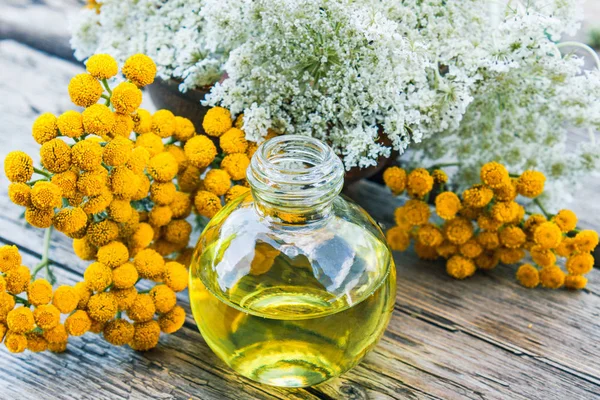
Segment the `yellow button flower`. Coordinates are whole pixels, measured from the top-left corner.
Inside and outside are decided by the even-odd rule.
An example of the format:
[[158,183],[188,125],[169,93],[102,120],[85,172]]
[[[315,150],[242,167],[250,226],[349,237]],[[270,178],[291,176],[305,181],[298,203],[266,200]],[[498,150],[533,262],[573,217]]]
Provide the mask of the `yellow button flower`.
[[75,310],[77,306],[79,301],[79,297],[77,292],[74,288],[70,286],[62,285],[55,290],[53,298],[52,303],[62,314],[66,314],[70,313]]
[[115,167],[124,165],[129,159],[131,155],[133,149],[133,145],[132,141],[128,139],[121,136],[117,136],[109,141],[104,148],[102,154],[102,159],[106,165]]
[[227,203],[241,196],[250,192],[250,188],[240,185],[233,185],[225,194],[225,202]]
[[114,221],[104,220],[99,222],[95,222],[90,225],[86,237],[90,243],[97,247],[101,247],[111,242],[117,238],[119,234],[119,230],[118,226]]
[[114,76],[118,73],[118,66],[116,61],[113,57],[108,54],[95,54],[90,57],[86,62],[86,70],[95,78],[100,80],[112,78]]
[[152,116],[149,111],[139,108],[132,116],[134,124],[133,131],[138,134],[142,134],[151,132],[152,124]]
[[444,184],[448,182],[448,176],[444,171],[439,169],[435,169],[431,174],[434,180],[435,185],[436,184]]
[[[428,204],[420,200],[411,199],[407,201],[403,207],[404,216],[410,225],[423,225],[427,223],[429,219],[430,215],[430,210]],[[397,218],[397,224],[401,225],[399,218]]]
[[[150,159],[150,152],[147,148],[143,147],[135,147],[132,151],[128,160],[125,165],[136,174],[140,174],[143,173]],[[139,143],[140,136],[137,141],[136,144],[137,146]],[[160,143],[162,147],[162,143],[159,138]]]
[[10,311],[7,316],[7,325],[10,331],[16,333],[23,333],[28,332],[34,329],[34,319],[32,311],[27,307],[20,307]]
[[167,206],[155,206],[148,214],[150,224],[155,227],[162,227],[166,225],[171,221],[172,217],[172,213],[171,209]]
[[141,105],[142,99],[142,92],[136,85],[129,82],[121,82],[113,89],[111,97],[111,103],[117,113],[124,114],[131,114]]
[[165,314],[172,310],[175,306],[177,301],[175,292],[172,289],[165,285],[156,285],[150,290],[149,294],[154,304],[156,312],[160,314]]
[[452,192],[443,192],[438,195],[435,200],[436,212],[439,217],[443,219],[448,220],[453,219],[460,210],[462,206],[461,207],[461,202],[457,195]]
[[504,223],[509,223],[515,220],[519,215],[519,206],[516,202],[512,201],[513,202],[497,202],[492,206],[491,213],[492,217],[498,221]]
[[406,230],[399,226],[396,226],[389,229],[386,233],[386,240],[390,247],[394,251],[405,251],[409,247],[410,243],[410,238]]
[[8,154],[4,161],[4,170],[6,176],[10,182],[19,182],[24,183],[30,180],[34,172],[33,165],[33,161],[29,155],[21,151],[13,151]]
[[206,175],[204,179],[204,185],[205,189],[213,193],[218,196],[222,196],[228,191],[231,186],[231,178],[229,174],[224,170],[220,169],[211,169]]
[[12,268],[7,272],[5,277],[6,283],[6,289],[8,293],[15,294],[19,294],[23,292],[27,289],[31,276],[30,271],[27,267],[23,266],[18,266],[13,268]]
[[497,232],[493,231],[482,231],[477,235],[476,239],[485,249],[492,250],[498,248],[500,245],[500,240]]
[[66,351],[68,343],[67,341],[62,341],[64,342],[52,343],[48,343],[48,350],[54,353],[62,353]]
[[50,304],[46,305],[41,305],[35,308],[33,314],[36,325],[40,328],[44,330],[48,330],[53,328],[57,326],[60,322],[60,312],[58,308],[53,305]]
[[57,137],[58,133],[57,118],[53,114],[49,113],[43,113],[36,119],[32,127],[32,135],[35,141],[40,144],[43,144]]
[[43,336],[50,344],[54,344],[66,342],[68,339],[68,334],[63,324],[59,324],[54,327],[46,330],[44,330]]
[[165,262],[159,253],[151,249],[146,249],[139,252],[134,259],[134,264],[140,277],[145,279],[156,280],[161,278],[165,270]]
[[28,302],[35,306],[45,305],[49,303],[52,299],[53,289],[52,291],[52,286],[47,280],[43,279],[37,279],[28,285],[27,292],[27,296]]
[[0,323],[6,322],[7,314],[16,306],[15,300],[13,296],[6,292],[0,292]]
[[590,252],[594,250],[599,243],[599,239],[598,235],[595,231],[589,230],[582,230],[576,235],[574,240],[574,244],[577,250],[581,252]]
[[153,239],[154,235],[154,230],[151,225],[145,223],[141,223],[136,229],[131,238],[131,244],[136,248],[144,248],[148,247]]
[[136,194],[140,183],[138,176],[132,171],[124,166],[112,168],[109,178],[109,183],[112,193],[119,198],[124,199],[130,199]]
[[575,229],[577,224],[577,216],[573,211],[564,209],[558,212],[552,220],[558,225],[562,232],[569,232]]
[[175,117],[171,111],[162,109],[155,112],[152,117],[151,131],[158,136],[162,138],[167,138],[171,136],[175,132],[176,126],[176,122]]
[[470,259],[474,259],[478,257],[483,252],[483,248],[475,238],[471,238],[466,242],[464,244],[460,245],[459,250],[461,254],[465,257]]
[[521,248],[508,248],[504,247],[497,250],[497,253],[499,257],[501,262],[505,264],[513,264],[517,263],[522,260],[525,256],[525,251]]
[[181,219],[179,220],[173,220],[166,225],[163,229],[163,233],[162,235],[165,240],[171,243],[178,244],[187,244],[189,240],[192,231],[192,227],[190,223],[185,220]]
[[416,240],[414,248],[417,255],[420,259],[433,261],[437,259],[438,259],[439,256],[435,247],[433,247],[427,246]]
[[543,222],[535,229],[533,238],[536,244],[545,249],[553,249],[557,247],[562,240],[562,233],[559,227],[555,223],[551,222]]
[[53,220],[53,224],[56,229],[61,232],[68,234],[79,231],[87,226],[88,221],[88,217],[81,207],[76,207],[74,208],[65,208],[58,212],[55,216]]
[[66,330],[69,335],[74,336],[80,336],[86,333],[91,327],[92,322],[86,311],[80,310],[76,310],[73,314],[69,315],[65,321],[64,325]]
[[100,262],[96,262],[89,265],[86,269],[84,273],[84,280],[89,288],[95,292],[99,292],[105,290],[108,286],[112,284],[112,272],[111,268]]
[[164,152],[156,155],[151,158],[149,162],[147,167],[148,173],[152,176],[154,180],[161,182],[166,182],[170,181],[174,178],[178,171],[178,166],[177,162],[175,158],[172,154]]
[[569,273],[573,275],[583,275],[588,273],[593,269],[594,261],[594,257],[589,253],[580,253],[571,256],[567,259],[566,266]]
[[54,209],[50,208],[41,209],[31,206],[26,209],[25,214],[25,220],[31,225],[38,228],[48,228],[52,225],[54,214]]
[[129,344],[134,350],[141,351],[146,351],[151,349],[155,347],[158,343],[160,336],[160,326],[158,322],[154,320],[150,320],[150,321],[138,323],[134,323],[134,334],[133,338]]
[[80,174],[77,183],[77,188],[79,192],[85,196],[97,196],[107,189],[108,179],[108,172],[105,168],[101,167],[97,169],[90,171],[85,171]]
[[501,243],[505,246],[509,248],[519,248],[524,244],[526,240],[526,236],[524,232],[517,226],[507,226],[501,230],[499,236]]
[[245,133],[241,130],[237,128],[231,128],[224,133],[220,136],[219,143],[221,148],[225,154],[241,153],[245,153],[248,148],[248,142],[245,137]]
[[517,190],[520,195],[530,198],[534,198],[540,195],[543,191],[546,178],[541,172],[528,170],[523,173],[518,179],[517,184]]
[[469,207],[477,208],[481,208],[487,206],[490,202],[494,196],[494,192],[486,186],[480,185],[474,185],[473,187],[464,191],[462,196],[464,204]]
[[110,204],[113,200],[112,192],[108,189],[104,189],[100,194],[87,199],[87,201],[83,204],[82,209],[88,214],[96,214],[101,212],[105,210]]
[[165,264],[164,271],[163,282],[170,288],[174,291],[177,292],[183,291],[188,285],[188,272],[186,268],[183,264],[174,261],[170,261]]
[[182,173],[186,169],[189,164],[187,157],[182,147],[178,146],[174,144],[170,144],[165,146],[165,151],[169,153],[174,156],[177,162],[178,166],[178,173]]
[[177,180],[180,190],[185,193],[192,193],[201,186],[202,181],[200,177],[201,173],[201,170],[194,166],[189,165],[177,178]]
[[61,134],[68,137],[73,138],[77,138],[81,137],[84,133],[83,121],[82,116],[79,112],[72,110],[68,110],[59,116],[57,120],[57,127]]
[[128,114],[124,114],[114,113],[115,123],[112,128],[108,136],[116,137],[129,138],[134,127],[134,123],[132,117]]
[[76,283],[73,287],[77,293],[79,298],[77,309],[81,309],[85,310],[88,302],[93,293],[91,289],[90,289],[85,281],[81,281]]
[[520,284],[528,288],[535,288],[540,282],[540,278],[539,271],[533,266],[529,264],[522,264],[519,268],[516,274],[516,277]]
[[113,294],[108,292],[102,292],[91,296],[88,302],[87,309],[89,317],[98,322],[107,322],[115,316],[118,310],[118,304]]
[[258,149],[258,144],[254,142],[249,142],[248,149],[246,153],[251,160],[254,154]]
[[188,119],[180,116],[175,116],[175,130],[173,134],[174,138],[179,141],[184,142],[192,138],[196,133],[195,128],[192,122]]
[[48,341],[44,338],[42,333],[33,331],[25,334],[27,341],[27,349],[35,353],[46,351],[48,348]]
[[480,171],[480,176],[482,181],[487,185],[492,188],[498,188],[505,185],[510,183],[509,173],[503,165],[496,162],[490,162],[483,165]]
[[474,260],[477,268],[484,270],[490,270],[494,268],[498,265],[499,261],[499,256],[497,251],[491,251],[487,250],[489,251],[485,251]]
[[509,183],[503,185],[498,187],[493,190],[496,200],[501,201],[514,201],[517,195],[516,180],[511,179]]
[[564,284],[567,289],[576,290],[580,290],[585,288],[587,284],[588,280],[584,277],[579,275],[570,275],[565,277],[565,279]]
[[116,319],[109,322],[104,326],[103,335],[106,341],[115,346],[121,346],[129,343],[132,341],[134,334],[134,328],[132,324],[125,320],[121,319]]
[[127,316],[135,322],[144,322],[148,321],[152,319],[156,311],[156,309],[151,295],[147,294],[138,294],[135,299],[132,305],[127,310]]
[[124,263],[113,270],[112,273],[113,286],[118,289],[125,289],[134,286],[138,279],[138,273],[134,265],[130,263]]
[[58,186],[61,190],[62,196],[65,197],[70,198],[75,196],[77,187],[78,174],[72,170],[69,170],[62,173],[56,174],[52,176],[51,182]]
[[547,221],[545,217],[543,215],[537,214],[531,214],[525,222],[523,226],[523,229],[526,234],[531,238],[533,237],[533,233],[538,226],[543,223]]
[[174,200],[175,194],[177,190],[175,184],[169,181],[164,183],[158,182],[154,182],[150,187],[150,197],[153,202],[158,205],[169,205]]
[[31,201],[33,206],[39,209],[43,209],[56,208],[62,206],[62,194],[60,188],[56,185],[50,182],[44,181],[40,181],[35,183],[32,189],[31,194]]
[[132,286],[124,289],[110,288],[110,294],[112,294],[114,298],[117,303],[118,311],[125,311],[131,307],[136,298],[138,293],[136,287]]
[[27,340],[26,336],[22,334],[9,331],[6,335],[5,340],[4,338],[4,343],[8,351],[12,353],[20,353],[24,351],[27,347]]
[[102,159],[102,147],[96,141],[88,140],[82,140],[74,145],[72,148],[72,161],[75,166],[85,171],[90,171],[98,169],[101,167]]
[[553,289],[557,289],[563,286],[565,279],[565,275],[563,271],[557,266],[544,267],[540,272],[540,281],[543,287]]
[[85,131],[89,134],[94,134],[100,136],[104,136],[110,133],[116,122],[115,116],[111,110],[106,106],[102,104],[95,104],[85,109],[82,113],[82,119]]
[[466,243],[473,235],[473,227],[470,221],[462,217],[458,217],[451,220],[445,222],[443,229],[445,237],[452,243],[459,245]]
[[17,246],[11,245],[5,245],[0,247],[0,272],[6,273],[16,267],[21,266],[22,258],[18,250]]
[[142,87],[153,83],[156,73],[156,66],[153,60],[149,57],[143,54],[135,54],[127,59],[122,67],[122,71],[126,78],[138,86]]
[[202,190],[199,190],[194,198],[194,204],[198,213],[202,216],[209,218],[212,218],[222,207],[220,199],[214,193]]
[[114,268],[123,264],[129,260],[129,253],[127,247],[122,243],[118,241],[113,241],[99,248],[97,254],[98,261],[103,264],[111,268]]
[[185,321],[186,314],[184,309],[180,306],[176,305],[168,313],[161,315],[158,319],[158,321],[161,331],[165,333],[170,334],[174,333],[180,329],[183,325]]
[[210,165],[213,161],[217,153],[217,149],[211,140],[207,137],[203,135],[196,135],[185,143],[184,150],[186,155],[192,165],[198,168],[204,168]]
[[228,131],[232,126],[232,120],[231,113],[226,109],[222,107],[212,107],[206,114],[203,120],[202,126],[205,132],[210,136],[218,137]]
[[220,167],[230,175],[232,180],[240,180],[246,178],[246,171],[250,163],[249,158],[243,153],[235,153],[233,154],[229,154],[225,156],[221,163]]
[[444,239],[442,234],[439,228],[432,224],[427,224],[420,226],[417,232],[417,238],[423,245],[431,247],[436,247],[442,243]]
[[473,261],[469,259],[459,255],[454,255],[447,261],[446,266],[446,270],[449,275],[456,279],[464,279],[473,275],[476,271],[476,267]]
[[563,239],[559,245],[559,246],[554,249],[557,255],[561,257],[568,257],[576,252],[577,250],[575,243],[575,238],[563,237]]
[[416,198],[420,198],[424,196],[432,190],[433,186],[433,179],[427,170],[421,168],[417,168],[410,172],[407,178],[407,191],[410,196]]
[[405,170],[396,166],[394,166],[386,169],[383,175],[383,179],[386,186],[389,187],[394,195],[399,195],[405,190],[407,182],[407,175]]
[[103,89],[99,81],[91,75],[86,73],[76,75],[72,78],[68,86],[68,91],[72,102],[76,105],[82,107],[88,107],[97,103],[103,93]]
[[8,192],[9,198],[11,202],[17,205],[28,207],[31,203],[31,188],[27,184],[18,182],[20,183],[11,183],[8,188]]
[[137,190],[130,199],[133,201],[145,199],[148,195],[150,188],[151,184],[149,178],[143,173],[139,173],[141,174],[136,174],[137,180]]
[[530,254],[534,262],[538,265],[542,267],[548,267],[556,264],[556,256],[551,250],[547,249],[541,247],[536,245],[530,249]]
[[84,239],[73,239],[73,248],[74,252],[80,259],[85,260],[91,260],[95,259],[96,253],[96,247],[90,243],[88,239],[82,238]]

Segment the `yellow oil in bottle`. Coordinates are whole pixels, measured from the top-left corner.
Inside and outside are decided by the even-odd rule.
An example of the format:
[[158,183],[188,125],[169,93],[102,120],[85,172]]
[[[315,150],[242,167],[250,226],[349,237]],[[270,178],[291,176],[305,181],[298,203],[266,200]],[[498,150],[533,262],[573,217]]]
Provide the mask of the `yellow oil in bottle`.
[[[356,280],[373,280],[363,285],[369,292],[362,293],[359,298],[333,295],[315,275],[315,271],[308,258],[301,255],[290,257],[261,241],[256,247],[254,256],[248,266],[249,271],[225,292],[213,289],[223,287],[222,274],[204,274],[201,278],[194,270],[212,271],[201,264],[214,259],[222,243],[216,242],[191,266],[190,295],[194,317],[204,338],[213,351],[233,369],[248,378],[271,385],[290,387],[301,387],[315,385],[340,374],[355,366],[375,344],[387,326],[395,300],[395,267],[390,257],[386,268],[381,268],[378,273],[357,275]],[[365,265],[366,260],[357,257],[355,264]]]

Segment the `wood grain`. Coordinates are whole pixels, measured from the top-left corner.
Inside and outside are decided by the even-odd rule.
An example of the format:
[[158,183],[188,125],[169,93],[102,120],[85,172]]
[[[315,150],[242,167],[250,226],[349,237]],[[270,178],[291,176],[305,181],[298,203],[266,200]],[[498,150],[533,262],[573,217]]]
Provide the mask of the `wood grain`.
[[[398,296],[391,323],[381,342],[358,367],[338,378],[317,387],[297,390],[286,390],[259,385],[237,375],[223,364],[204,343],[191,317],[177,334],[162,337],[159,348],[146,353],[137,353],[126,347],[113,347],[91,333],[72,340],[66,353],[58,356],[52,353],[12,355],[0,349],[0,398],[38,399],[43,398],[74,399],[154,398],[163,399],[475,399],[600,399],[600,370],[598,366],[600,335],[600,277],[597,271],[592,272],[588,289],[579,293],[524,289],[514,282],[514,267],[502,267],[488,273],[480,273],[466,281],[454,281],[446,275],[442,263],[421,261],[410,251],[395,255],[398,277]],[[11,41],[0,41],[0,68],[4,77],[0,82],[0,164],[9,151],[19,148],[35,156],[39,148],[30,136],[31,123],[40,112],[48,111],[58,114],[72,107],[65,89],[71,76],[81,71],[80,67]],[[18,244],[23,250],[25,262],[32,266],[40,256],[42,232],[26,226],[19,217],[23,209],[10,204],[6,195],[7,183],[3,175],[0,179],[0,242]],[[396,200],[382,187],[362,181],[347,191],[383,225],[390,225]],[[73,255],[69,239],[57,233],[53,241],[51,255],[60,283],[70,284],[80,280],[86,264]],[[572,208],[585,217],[581,223],[584,227],[600,228],[596,205],[585,200],[600,192],[598,182],[585,182],[586,192]],[[180,298],[189,312],[188,302],[184,293]]]

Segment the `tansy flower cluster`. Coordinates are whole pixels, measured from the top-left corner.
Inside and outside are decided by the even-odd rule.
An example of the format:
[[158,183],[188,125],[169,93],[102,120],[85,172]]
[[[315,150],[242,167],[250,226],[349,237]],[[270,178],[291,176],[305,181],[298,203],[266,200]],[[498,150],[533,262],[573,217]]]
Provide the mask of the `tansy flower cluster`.
[[[384,181],[395,195],[406,193],[410,199],[395,211],[396,226],[387,231],[387,240],[393,250],[405,251],[414,241],[414,249],[419,257],[427,260],[446,259],[446,272],[455,279],[464,279],[473,275],[478,269],[491,270],[499,264],[521,264],[516,273],[517,280],[525,287],[534,288],[541,284],[544,288],[557,289],[563,287],[570,289],[583,289],[588,282],[584,275],[593,269],[594,259],[591,253],[598,244],[598,235],[594,230],[577,230],[577,217],[572,211],[564,209],[554,215],[547,213],[537,198],[543,192],[546,178],[541,172],[528,170],[517,176],[510,175],[504,166],[496,162],[489,162],[480,169],[481,182],[463,191],[461,195],[446,190],[447,176],[443,171],[418,168],[408,172],[399,167],[388,168],[384,173]],[[516,200],[519,195],[531,199],[541,210],[542,214],[528,213]],[[565,259],[564,270],[559,266],[559,258]],[[524,261],[528,252],[530,261]]]
[[[209,136],[198,133],[189,119],[175,116],[168,110],[158,110],[153,114],[141,108],[142,94],[140,88],[153,82],[156,72],[155,62],[141,53],[128,58],[120,70],[127,79],[111,88],[108,81],[119,73],[117,62],[107,54],[96,54],[86,61],[87,72],[73,77],[68,88],[73,103],[84,108],[81,112],[72,110],[57,116],[45,112],[34,122],[32,135],[40,145],[41,167],[35,167],[30,156],[20,151],[10,152],[5,161],[5,173],[10,182],[9,195],[12,202],[25,208],[25,219],[30,225],[47,229],[46,245],[50,239],[50,232],[55,229],[72,238],[74,252],[79,258],[92,262],[85,271],[83,281],[72,287],[62,285],[53,291],[53,280],[47,254],[33,272],[22,266],[16,247],[0,249],[2,296],[0,333],[9,332],[6,343],[9,350],[19,352],[30,346],[23,341],[33,335],[38,349],[64,350],[68,336],[77,336],[89,331],[102,334],[110,344],[127,345],[137,350],[147,350],[156,346],[161,332],[173,333],[183,325],[186,311],[176,303],[176,293],[187,288],[187,271],[192,249],[187,247],[193,226],[185,219],[194,211],[209,219],[228,201],[250,190],[245,185],[245,171],[255,147],[246,141],[241,126],[241,117],[234,121],[226,109],[216,107],[207,113],[203,128]],[[53,319],[52,325],[37,321],[36,313]],[[43,289],[48,299],[40,302],[32,296]],[[45,267],[49,281],[34,278]],[[16,327],[12,320],[27,321],[26,327]],[[59,317],[62,313],[68,316],[63,322]],[[223,153],[218,155],[217,147],[223,148]],[[18,297],[26,291],[27,298]],[[29,324],[31,314],[35,324]]]

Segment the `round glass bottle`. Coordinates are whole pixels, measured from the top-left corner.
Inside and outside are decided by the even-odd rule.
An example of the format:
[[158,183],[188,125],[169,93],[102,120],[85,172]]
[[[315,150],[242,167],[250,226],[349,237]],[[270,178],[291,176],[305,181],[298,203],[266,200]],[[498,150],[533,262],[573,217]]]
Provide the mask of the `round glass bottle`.
[[327,145],[313,138],[285,134],[263,143],[253,157],[246,176],[252,191],[228,203],[207,225],[198,242],[190,269],[190,294],[192,311],[203,337],[214,352],[235,371],[253,380],[267,384],[288,387],[301,387],[314,385],[339,375],[356,365],[375,344],[386,328],[395,302],[396,276],[392,257],[381,230],[363,209],[340,195],[344,174],[342,162]]

